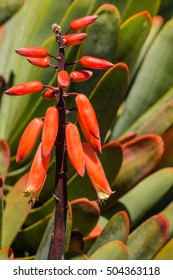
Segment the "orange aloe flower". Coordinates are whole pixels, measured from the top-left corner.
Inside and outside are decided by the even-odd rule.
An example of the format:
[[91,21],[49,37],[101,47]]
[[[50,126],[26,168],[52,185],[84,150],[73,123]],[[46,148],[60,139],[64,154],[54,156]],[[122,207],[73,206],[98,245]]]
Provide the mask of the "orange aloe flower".
[[47,176],[47,171],[49,166],[50,158],[50,154],[46,157],[45,158],[42,154],[42,143],[40,143],[35,156],[30,170],[28,179],[25,191],[24,192],[24,196],[32,196],[30,197],[36,200],[38,197],[41,191]]
[[11,95],[17,96],[29,94],[40,91],[41,89],[42,91],[43,85],[40,81],[29,81],[31,82],[26,82],[12,87],[6,90],[5,93]]
[[94,110],[90,102],[87,97],[83,94],[78,94],[75,99],[78,111],[77,112],[77,118],[83,133],[86,139],[93,147],[95,149],[100,152],[101,152],[101,148],[100,133],[97,118]]
[[114,65],[110,62],[106,60],[99,58],[91,56],[83,56],[82,58],[81,56],[80,63],[82,66],[94,69],[100,69],[98,70],[107,69],[113,66]]
[[87,36],[87,34],[85,33],[78,33],[76,34],[65,35],[63,38],[64,42],[64,44],[67,46],[81,44]]
[[41,93],[43,99],[47,99],[50,100],[55,99],[55,94],[54,90],[47,88],[49,89],[47,89]]
[[42,136],[42,153],[44,157],[46,157],[50,154],[55,143],[58,131],[59,123],[59,113],[57,108],[55,107],[49,107],[46,112],[44,120]]
[[41,118],[34,118],[28,125],[25,129],[20,140],[16,156],[16,162],[21,162],[26,159],[33,149],[35,145],[39,135],[41,131],[43,126],[43,122]]
[[70,24],[70,28],[73,30],[77,30],[85,27],[93,22],[97,19],[97,15],[92,15],[83,17],[73,20]]
[[44,48],[42,47],[37,46],[33,47],[26,47],[17,49],[16,52],[20,55],[27,57],[43,58],[47,56],[48,55],[48,51]]
[[77,71],[73,71],[70,73],[70,77],[73,82],[82,82],[87,80],[91,77],[93,73],[92,71],[82,70],[75,70]]
[[70,80],[68,72],[64,70],[61,70],[58,74],[58,86],[63,89],[69,88],[68,87],[70,83]]
[[84,175],[85,169],[85,165],[84,158],[83,149],[81,141],[79,132],[76,125],[71,123],[68,123],[66,127],[66,136],[67,150],[70,161],[72,165],[79,175],[83,177]]
[[37,58],[27,57],[27,60],[33,65],[40,67],[45,68],[49,67],[50,63],[50,59],[46,58],[48,57],[41,58]]
[[103,168],[101,163],[99,159],[94,151],[88,143],[83,143],[83,147],[85,163],[86,171],[89,178],[91,182],[97,193],[99,199],[101,200],[108,199],[111,194],[113,193],[108,182]]

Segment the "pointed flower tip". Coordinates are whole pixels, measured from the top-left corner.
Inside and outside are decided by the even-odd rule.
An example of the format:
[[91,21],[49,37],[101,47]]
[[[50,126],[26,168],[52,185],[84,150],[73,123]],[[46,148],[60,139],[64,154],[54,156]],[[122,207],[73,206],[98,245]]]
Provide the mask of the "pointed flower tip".
[[104,170],[100,161],[96,154],[92,148],[88,143],[83,143],[84,157],[85,159],[86,171],[91,182],[97,193],[99,199],[102,200],[108,199],[111,194],[113,193],[107,180]]
[[80,63],[82,66],[94,69],[102,70],[104,69],[108,69],[112,67],[113,67],[114,64],[109,61],[99,58],[92,56],[83,56],[82,58],[81,56]]
[[29,82],[25,82],[25,83],[14,86],[6,90],[5,93],[9,95],[17,96],[29,94],[40,91],[41,89],[42,91],[43,85],[40,81],[31,81]]
[[39,58],[43,58],[47,56],[48,55],[48,51],[44,48],[37,46],[35,47],[28,47],[20,48],[15,50],[17,54],[27,57]]
[[50,159],[50,155],[46,157],[43,157],[41,150],[42,145],[40,142],[40,145],[39,145],[30,170],[26,187],[25,192],[26,193],[28,192],[32,197],[34,193],[38,198],[38,196],[40,193],[45,182],[47,176],[47,172],[49,165]]

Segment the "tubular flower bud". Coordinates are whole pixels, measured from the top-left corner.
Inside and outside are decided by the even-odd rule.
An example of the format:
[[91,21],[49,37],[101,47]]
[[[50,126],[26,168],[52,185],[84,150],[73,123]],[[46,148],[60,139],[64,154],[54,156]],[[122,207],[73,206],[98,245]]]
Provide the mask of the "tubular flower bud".
[[76,71],[73,71],[70,73],[70,77],[73,82],[82,82],[87,80],[92,76],[93,72],[85,70],[80,70]]
[[28,125],[22,135],[18,148],[16,156],[16,162],[21,162],[26,159],[33,149],[35,145],[39,135],[41,131],[43,126],[43,122],[42,119],[38,118],[34,118]]
[[33,47],[26,47],[18,49],[16,51],[18,54],[26,57],[41,58],[43,58],[47,56],[48,55],[48,51],[44,48],[37,46]]
[[103,69],[107,69],[113,66],[114,65],[110,62],[106,60],[99,58],[91,56],[83,56],[80,60],[80,64],[85,67],[88,67],[89,68],[102,70]]
[[49,167],[50,158],[50,154],[46,157],[43,156],[41,150],[42,144],[40,143],[35,156],[30,170],[26,188],[24,192],[25,197],[26,196],[30,195],[35,198],[37,199],[38,198],[37,196],[40,192],[43,186],[46,179],[48,167]]
[[81,141],[79,132],[76,125],[69,122],[66,128],[66,134],[67,150],[70,161],[72,165],[79,175],[83,177],[84,175],[85,169],[85,165],[84,158],[83,149]]
[[14,86],[6,90],[5,93],[10,95],[17,96],[29,94],[40,91],[41,89],[42,91],[43,85],[40,81],[30,81],[32,82],[28,82]]
[[81,44],[87,36],[87,34],[85,33],[79,33],[75,34],[65,35],[63,39],[64,40],[64,44],[67,46]]
[[96,20],[97,16],[95,15],[92,15],[83,17],[73,20],[70,24],[70,28],[73,30],[77,30],[83,28],[87,26]]
[[27,60],[33,65],[40,67],[45,68],[49,67],[50,63],[50,61],[47,57],[43,58],[33,58],[27,57]]
[[55,99],[55,94],[54,90],[50,89],[46,89],[46,90],[41,93],[43,94],[41,94],[43,99],[47,99],[50,100]]
[[87,141],[92,147],[94,150],[100,153],[102,153],[101,142],[100,138],[98,139],[96,138],[91,134],[90,133],[87,126],[86,126],[85,122],[82,122],[80,118],[80,116],[77,111],[76,116],[84,136]]
[[44,157],[46,157],[50,154],[55,143],[58,131],[59,123],[59,113],[57,108],[55,107],[49,107],[46,112],[44,120],[42,136],[42,153]]
[[[78,111],[77,114],[77,118],[81,127],[82,130],[88,141],[89,138],[94,138],[100,141],[100,133],[98,124],[95,112],[92,106],[87,97],[83,94],[78,94],[75,99]],[[92,137],[87,137],[87,133],[88,134]],[[100,151],[100,146],[99,149]]]
[[89,178],[91,182],[97,193],[99,199],[101,200],[108,199],[111,194],[113,193],[112,191],[105,175],[105,173],[101,163],[96,154],[88,143],[82,143],[83,147],[85,163],[86,171]]
[[68,87],[70,83],[70,80],[68,72],[64,70],[61,70],[58,74],[58,86],[63,89],[69,88]]

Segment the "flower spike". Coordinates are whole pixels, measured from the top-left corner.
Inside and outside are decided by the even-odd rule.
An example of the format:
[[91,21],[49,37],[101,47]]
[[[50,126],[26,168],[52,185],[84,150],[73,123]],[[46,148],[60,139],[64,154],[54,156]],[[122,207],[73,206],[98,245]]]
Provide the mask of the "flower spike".
[[39,58],[43,58],[47,56],[48,55],[48,51],[44,48],[37,46],[33,47],[26,47],[17,49],[16,52],[20,55],[27,57]]
[[39,67],[46,68],[50,66],[50,61],[47,57],[43,58],[35,58],[27,57],[27,59],[31,64]]
[[99,58],[91,56],[84,56],[79,60],[81,61],[79,61],[82,66],[94,69],[102,70],[103,69],[107,69],[113,66],[114,65],[110,62],[106,60]]
[[79,132],[76,125],[71,123],[68,123],[66,127],[66,134],[67,150],[70,161],[72,165],[79,175],[83,177],[84,175],[85,170],[85,166],[83,150]]
[[73,30],[77,30],[83,28],[87,26],[93,22],[97,19],[97,15],[92,15],[83,17],[73,20],[70,24],[70,28]]
[[30,82],[25,82],[25,83],[14,86],[6,90],[5,93],[9,95],[17,96],[29,94],[40,91],[41,89],[42,91],[43,85],[40,81],[32,81]]
[[99,199],[101,200],[108,199],[111,194],[113,193],[112,191],[105,175],[105,173],[101,163],[96,154],[88,143],[83,143],[83,148],[85,161],[86,171],[89,178],[91,182],[97,193]]
[[58,131],[59,123],[59,113],[57,108],[55,107],[49,107],[46,112],[44,120],[42,136],[42,153],[44,157],[46,157],[50,154],[55,143]]
[[66,46],[75,45],[81,44],[87,36],[87,34],[85,33],[79,33],[75,34],[65,35],[63,39],[64,41],[64,43]]
[[82,70],[75,70],[77,71],[73,71],[70,73],[70,77],[73,82],[82,82],[87,80],[91,77],[93,73],[92,71]]
[[29,155],[33,149],[35,145],[39,135],[41,131],[43,126],[43,122],[42,119],[38,118],[34,118],[28,125],[25,129],[24,133],[22,135],[18,148],[16,156],[16,162],[21,162],[25,160]]

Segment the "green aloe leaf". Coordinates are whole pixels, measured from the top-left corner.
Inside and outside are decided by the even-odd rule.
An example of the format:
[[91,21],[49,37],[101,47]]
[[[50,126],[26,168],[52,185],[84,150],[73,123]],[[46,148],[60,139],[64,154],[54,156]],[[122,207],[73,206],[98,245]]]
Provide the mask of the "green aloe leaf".
[[[146,56],[144,60],[143,64],[133,85],[129,93],[125,107],[124,111],[117,122],[115,127],[113,131],[113,135],[114,139],[120,136],[132,123],[142,114],[169,90],[173,85],[172,77],[173,69],[173,59],[172,55],[173,49],[173,21],[169,20],[162,29],[153,43]],[[162,55],[164,52],[164,56]],[[150,73],[150,75],[147,74]]]
[[128,254],[126,245],[121,241],[118,240],[114,240],[107,243],[102,246],[89,257],[89,260],[127,260],[128,258]]
[[48,224],[48,223],[52,216],[52,214],[47,215],[49,216],[43,217],[45,218],[28,227],[24,229],[20,230],[14,242],[16,249],[21,250],[23,250],[29,252],[29,254],[33,254],[36,253],[37,249],[40,244],[42,238]]
[[148,134],[134,139],[122,145],[123,151],[123,160],[122,165],[120,171],[113,184],[114,188],[112,189],[116,189],[115,197],[119,197],[130,189],[138,182],[152,171],[158,163],[163,155],[164,149],[163,141],[161,137],[153,134]]
[[43,236],[37,250],[36,254],[35,259],[40,260],[47,260],[49,255],[51,241],[53,229],[54,218],[53,214],[49,221],[46,228]]
[[0,260],[13,260],[14,258],[13,252],[11,248],[10,247],[6,247],[0,250]]
[[105,138],[105,137],[111,126],[112,125],[119,107],[122,102],[125,95],[128,83],[128,79],[129,75],[127,66],[123,63],[116,63],[112,68],[108,70],[100,80],[91,94],[90,100],[95,110],[100,127],[101,138],[103,142]]
[[11,245],[20,229],[22,226],[30,210],[30,208],[27,202],[28,198],[23,197],[22,194],[25,188],[27,182],[28,174],[26,174],[18,180],[6,197],[6,203],[3,218],[3,230],[2,243],[3,247],[7,246],[11,246]]
[[[100,160],[103,165],[105,173],[110,184],[113,182],[121,166],[122,160],[122,150],[121,145],[117,144],[111,147],[109,147],[105,146],[100,156]],[[97,200],[97,195],[86,174],[85,174],[83,178],[76,174],[72,177],[71,177],[68,183],[68,190],[69,200],[73,200],[77,198],[85,197],[91,200]]]
[[1,139],[0,140],[0,175],[1,175],[3,180],[5,180],[5,178],[7,174],[9,168],[10,162],[10,151],[9,146],[7,142]]
[[124,13],[123,17],[123,21],[130,17],[131,16],[135,14],[143,11],[146,10],[153,16],[157,14],[158,11],[160,6],[161,0],[145,0],[141,1],[133,0],[129,0]]
[[173,260],[173,238],[171,239],[170,239],[160,251],[155,255],[154,260]]
[[[154,116],[158,114],[158,112],[163,111],[162,109],[168,103],[170,103],[173,97],[173,88],[171,88],[160,98],[159,98],[157,102],[156,102],[143,113],[131,126],[127,129],[123,135],[123,137],[135,131],[137,134],[137,130],[139,133],[139,131],[144,125],[144,128],[146,124],[151,122],[151,120],[154,120]],[[152,134],[155,128],[154,126],[153,129]],[[160,123],[161,125],[162,128],[162,123]],[[167,127],[169,127],[168,125]],[[111,138],[112,140],[112,137]]]
[[[163,133],[167,131],[167,130],[173,123],[173,118],[172,114],[173,106],[173,100],[170,100],[165,104],[156,112],[149,118],[147,120],[143,125],[139,127],[137,131],[136,131],[138,135],[141,135],[149,133],[154,133],[158,135],[162,135]],[[159,117],[162,121],[158,123],[158,119]]]
[[[129,216],[131,228],[133,228],[141,219],[145,217],[145,215],[151,211],[153,207],[160,203],[167,194],[172,190],[173,182],[173,168],[164,168],[157,171],[148,176],[137,184],[135,187],[124,195],[117,201],[112,202],[112,206],[105,214],[107,216],[111,215],[112,211],[114,213],[120,211],[120,209],[126,210]],[[110,204],[108,204],[107,208],[111,206]]]
[[128,247],[129,259],[134,260],[145,260],[152,259],[154,256],[161,248],[165,243],[167,239],[168,235],[168,230],[169,226],[168,221],[165,217],[165,216],[161,214],[156,214],[158,215],[153,216],[147,220],[134,230],[129,236],[128,242],[127,243]]
[[98,221],[100,213],[100,211],[99,207],[97,203],[93,201],[91,201],[85,198],[82,198],[74,200],[70,203],[72,210],[72,229],[78,229],[82,234],[84,236],[88,235],[96,225]]
[[125,243],[127,242],[128,235],[129,231],[130,224],[129,223],[129,219],[127,213],[124,211],[116,213],[114,216],[113,215],[106,225],[101,233],[92,246],[87,254],[89,256],[90,256],[97,250],[102,246],[107,243],[114,240],[119,240]]
[[[106,3],[109,4],[107,3],[115,5],[117,7],[121,14],[123,14],[124,11],[126,7],[128,0],[107,0]],[[96,0],[95,3],[94,10],[95,10],[101,6],[101,5],[105,4],[105,0]]]
[[1,13],[0,14],[0,25],[2,24],[6,21],[18,11],[24,3],[24,0],[1,0],[0,5],[0,9]]
[[117,55],[116,61],[120,61],[126,63],[131,71],[137,59],[141,49],[150,31],[152,23],[152,19],[149,13],[145,11],[135,15],[131,17],[123,23],[120,27],[119,41]]
[[158,16],[156,15],[152,20],[152,25],[149,34],[144,43],[142,47],[136,62],[134,66],[131,75],[131,77],[132,83],[135,76],[138,72],[148,51],[151,45],[160,31],[164,23],[164,19],[159,14]]

